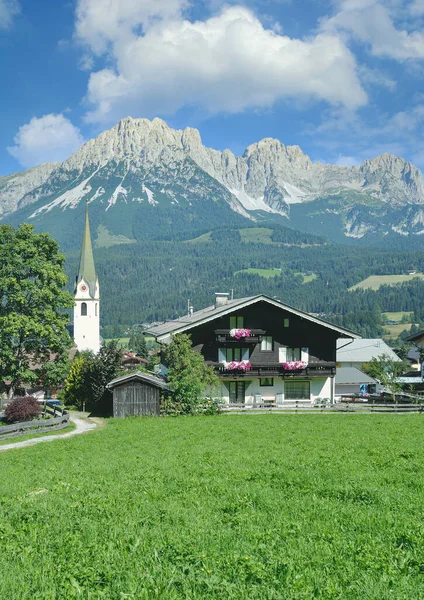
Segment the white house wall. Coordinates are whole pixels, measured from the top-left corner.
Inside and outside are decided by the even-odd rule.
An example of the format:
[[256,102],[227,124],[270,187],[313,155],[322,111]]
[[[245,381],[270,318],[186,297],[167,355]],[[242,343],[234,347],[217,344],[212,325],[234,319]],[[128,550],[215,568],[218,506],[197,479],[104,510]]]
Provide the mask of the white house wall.
[[[274,386],[261,386],[259,378],[248,379],[249,376],[232,380],[228,379],[222,380],[220,388],[222,401],[229,404],[229,391],[225,383],[231,381],[245,381],[246,385],[245,396],[245,405],[254,404],[256,399],[260,396],[261,401],[274,400],[278,403],[282,403],[286,402],[284,395],[284,379],[274,377]],[[334,379],[330,377],[310,379],[310,399],[312,404],[317,398],[326,398],[330,399],[334,396],[332,393],[332,385],[334,385]],[[300,379],[296,379],[296,381],[306,381]],[[292,402],[296,400],[288,400],[288,402]],[[303,402],[307,402],[305,399]]]

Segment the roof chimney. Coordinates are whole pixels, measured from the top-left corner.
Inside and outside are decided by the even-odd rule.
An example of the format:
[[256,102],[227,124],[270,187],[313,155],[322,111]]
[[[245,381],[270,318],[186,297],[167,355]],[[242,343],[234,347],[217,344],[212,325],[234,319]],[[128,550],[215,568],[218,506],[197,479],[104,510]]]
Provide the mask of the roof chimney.
[[217,308],[225,305],[228,304],[229,294],[227,293],[215,293],[215,308]]

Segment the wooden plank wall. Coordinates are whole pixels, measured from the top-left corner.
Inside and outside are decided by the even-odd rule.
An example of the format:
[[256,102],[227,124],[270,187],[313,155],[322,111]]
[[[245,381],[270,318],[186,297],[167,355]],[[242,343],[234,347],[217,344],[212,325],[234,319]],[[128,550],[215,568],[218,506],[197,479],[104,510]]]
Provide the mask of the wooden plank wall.
[[160,389],[142,382],[134,381],[130,381],[115,388],[113,392],[113,413],[114,417],[138,416],[151,415],[160,415]]

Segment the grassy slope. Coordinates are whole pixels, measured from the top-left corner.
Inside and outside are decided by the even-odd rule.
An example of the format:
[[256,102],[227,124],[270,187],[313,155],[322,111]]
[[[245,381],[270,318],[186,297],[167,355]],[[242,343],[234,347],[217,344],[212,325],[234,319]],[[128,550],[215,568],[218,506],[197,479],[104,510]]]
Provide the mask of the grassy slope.
[[394,285],[398,283],[408,282],[416,278],[424,279],[424,274],[417,273],[414,275],[409,275],[405,274],[397,275],[373,275],[353,286],[348,289],[353,290],[360,288],[364,289],[368,288],[376,290],[383,285]]
[[279,276],[281,273],[281,269],[277,268],[262,269],[258,268],[249,268],[247,269],[241,270],[234,272],[234,277],[235,275],[244,273],[249,274],[258,275],[267,278]]
[[31,598],[37,600],[80,598],[117,600],[122,598],[259,599],[405,599],[424,597],[424,529],[421,525],[424,504],[422,415],[340,416],[241,415],[201,418],[112,420],[106,429],[87,435],[0,455],[0,573],[0,598]]

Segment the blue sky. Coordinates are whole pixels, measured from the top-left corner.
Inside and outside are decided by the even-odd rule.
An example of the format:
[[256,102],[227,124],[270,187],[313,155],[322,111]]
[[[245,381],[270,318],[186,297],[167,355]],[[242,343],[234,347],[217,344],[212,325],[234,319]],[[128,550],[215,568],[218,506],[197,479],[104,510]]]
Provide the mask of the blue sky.
[[395,153],[424,169],[424,0],[252,0],[223,2],[215,0],[0,0],[0,74],[3,84],[0,99],[1,138],[0,151],[0,176],[48,161],[63,160],[90,138],[127,116],[152,118],[159,115],[175,128],[197,127],[205,145],[241,154],[248,145],[264,137],[275,137],[288,145],[299,145],[313,160],[348,165],[358,164],[383,152]]

